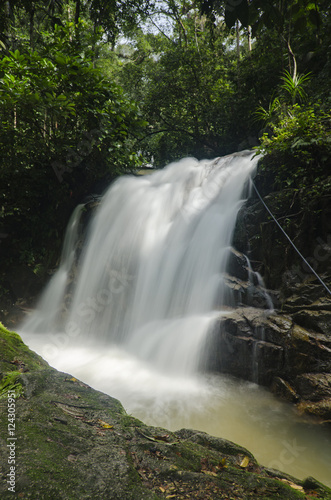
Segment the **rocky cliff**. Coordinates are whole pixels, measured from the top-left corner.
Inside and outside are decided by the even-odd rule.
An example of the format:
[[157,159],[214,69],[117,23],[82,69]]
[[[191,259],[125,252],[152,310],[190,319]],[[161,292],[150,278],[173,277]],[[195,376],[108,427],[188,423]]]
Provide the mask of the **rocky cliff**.
[[[211,341],[211,369],[226,372],[265,385],[282,397],[296,404],[300,411],[315,415],[323,422],[331,423],[331,295],[321,283],[283,234],[254,192],[239,212],[229,264],[228,286],[236,296],[236,308],[221,318]],[[306,189],[288,188],[281,191],[273,190],[272,181],[264,172],[256,176],[255,182],[267,205],[299,250],[329,289],[331,288],[331,177],[324,179],[323,187],[317,184]],[[270,298],[274,304],[271,311]],[[263,277],[266,289],[261,283]]]

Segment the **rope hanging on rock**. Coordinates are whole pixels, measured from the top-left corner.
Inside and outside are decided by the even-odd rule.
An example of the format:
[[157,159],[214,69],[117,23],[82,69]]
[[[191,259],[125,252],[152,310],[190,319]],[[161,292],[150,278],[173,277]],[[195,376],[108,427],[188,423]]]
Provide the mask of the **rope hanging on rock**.
[[270,215],[279,228],[299,255],[308,267],[320,282],[329,294],[331,295],[331,291],[321,278],[312,267],[301,253],[294,243],[285,231],[278,221],[274,216],[268,207],[265,203],[258,190],[253,180],[251,178],[251,182],[256,193],[258,197],[267,211]]

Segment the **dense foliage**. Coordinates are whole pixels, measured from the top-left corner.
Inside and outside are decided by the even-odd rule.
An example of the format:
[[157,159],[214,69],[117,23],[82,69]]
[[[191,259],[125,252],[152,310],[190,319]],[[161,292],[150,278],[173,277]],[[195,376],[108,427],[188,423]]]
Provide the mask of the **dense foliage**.
[[330,174],[330,122],[331,24],[327,0],[316,3],[308,0],[221,0],[110,1],[102,0],[11,0],[0,3],[0,179],[1,188],[0,237],[3,262],[20,260],[32,268],[58,250],[63,231],[73,207],[87,195],[102,188],[116,175],[133,170],[145,161],[160,167],[181,156],[212,157],[260,145],[260,150],[267,155],[263,167],[272,172],[272,181],[279,187],[291,185],[298,189]]
[[[297,98],[304,93],[318,117],[318,98],[325,103],[323,112],[328,114],[330,101],[325,101],[330,96],[327,82],[330,75],[330,23],[327,4],[322,2],[319,7],[305,0],[296,0],[285,2],[260,2],[256,0],[249,3],[249,17],[245,20],[252,22],[252,28],[237,25],[229,30],[223,20],[229,9],[230,1],[218,2],[197,2],[209,17],[202,16],[191,2],[170,2],[161,22],[153,24],[154,31],[137,30],[128,43],[117,46],[118,61],[122,70],[116,76],[129,94],[139,102],[144,116],[150,123],[149,133],[142,144],[143,150],[151,152],[157,165],[163,165],[171,159],[188,154],[200,157],[211,157],[258,144],[258,139],[263,133],[265,116],[258,120],[257,108],[274,111],[278,96],[287,105],[286,83],[291,94],[287,96],[291,105],[297,104]],[[232,26],[237,18],[242,19],[242,2],[231,2],[238,7],[233,9]],[[282,112],[277,115],[280,122]],[[302,108],[307,104],[300,101]]]
[[24,252],[20,252],[20,258],[33,266],[36,253],[48,252],[48,242],[61,241],[65,222],[73,208],[82,198],[92,191],[97,182],[107,183],[118,174],[133,170],[140,162],[134,143],[145,126],[136,105],[123,95],[123,89],[105,77],[99,69],[94,67],[92,46],[100,42],[102,32],[88,32],[86,22],[81,21],[76,25],[70,23],[54,26],[53,32],[43,33],[43,44],[38,51],[27,48],[8,52],[0,62],[1,87],[0,100],[0,171],[2,189],[0,195],[2,209],[1,218],[1,233],[10,235],[10,244],[7,248],[12,254],[12,248],[24,242]]

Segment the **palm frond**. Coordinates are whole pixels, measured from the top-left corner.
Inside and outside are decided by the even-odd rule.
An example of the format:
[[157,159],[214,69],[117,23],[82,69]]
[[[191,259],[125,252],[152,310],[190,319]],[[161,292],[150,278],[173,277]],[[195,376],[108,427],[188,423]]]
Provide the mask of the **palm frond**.
[[290,95],[292,99],[294,105],[297,95],[299,96],[300,100],[304,100],[308,97],[303,87],[304,83],[310,80],[311,73],[303,74],[297,74],[293,77],[286,69],[281,77],[282,81],[283,79],[283,83],[281,86],[283,90],[287,91]]

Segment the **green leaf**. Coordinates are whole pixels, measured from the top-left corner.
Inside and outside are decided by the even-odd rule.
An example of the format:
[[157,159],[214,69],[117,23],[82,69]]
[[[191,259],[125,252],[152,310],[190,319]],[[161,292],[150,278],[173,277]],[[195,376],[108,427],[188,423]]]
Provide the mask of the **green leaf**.
[[62,55],[61,54],[57,54],[56,56],[55,54],[55,59],[56,63],[60,64],[61,65],[65,65],[67,63],[67,59]]

